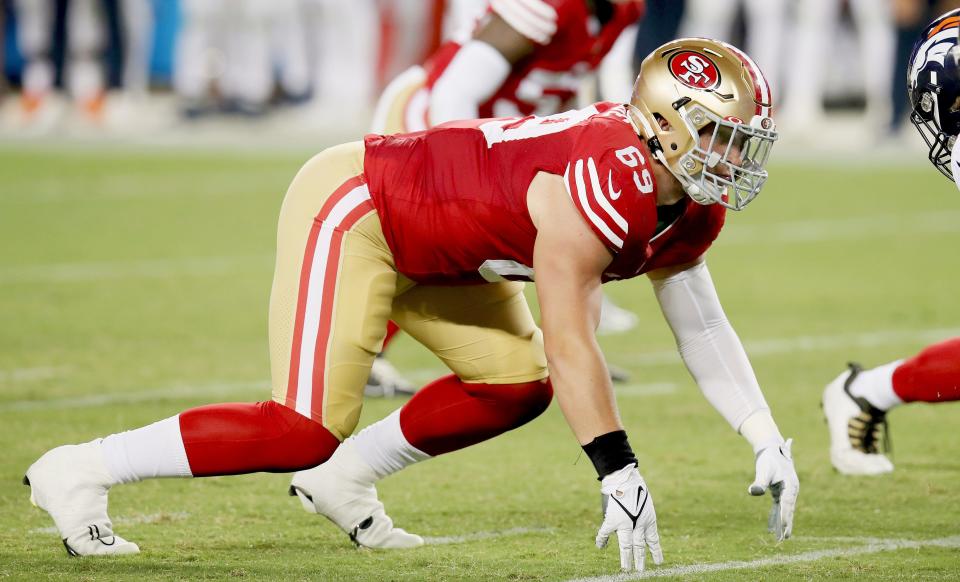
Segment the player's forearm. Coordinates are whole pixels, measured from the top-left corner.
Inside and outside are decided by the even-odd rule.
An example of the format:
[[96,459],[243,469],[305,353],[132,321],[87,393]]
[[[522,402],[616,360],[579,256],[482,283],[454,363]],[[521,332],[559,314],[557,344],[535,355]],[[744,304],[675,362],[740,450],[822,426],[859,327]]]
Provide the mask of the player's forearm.
[[547,357],[555,396],[571,428],[581,445],[587,444],[599,436],[622,429],[608,372],[598,345],[592,335],[581,338],[565,334],[561,338],[552,340],[548,337],[546,341]]
[[755,448],[776,439],[782,441],[741,341],[726,318],[705,264],[701,263],[667,278],[653,281],[654,289],[665,317],[674,333],[680,354],[692,376],[707,399],[733,428],[745,436]]
[[478,118],[480,105],[492,97],[508,77],[511,69],[510,63],[495,49],[486,43],[478,41],[468,41],[457,53],[438,79],[431,91],[429,108],[430,124],[435,125],[454,120]]

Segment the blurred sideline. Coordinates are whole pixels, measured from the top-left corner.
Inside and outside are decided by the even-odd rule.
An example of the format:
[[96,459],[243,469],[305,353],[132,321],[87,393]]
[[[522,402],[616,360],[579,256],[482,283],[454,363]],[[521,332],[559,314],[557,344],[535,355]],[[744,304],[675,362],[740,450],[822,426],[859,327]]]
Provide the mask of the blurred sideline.
[[[102,122],[92,125],[74,112],[65,98],[51,104],[50,117],[44,126],[16,127],[17,106],[14,100],[7,100],[0,108],[0,150],[31,148],[59,150],[137,148],[262,153],[310,153],[338,143],[361,139],[368,129],[370,114],[354,112],[338,118],[335,111],[315,109],[308,105],[287,107],[262,118],[239,120],[225,117],[185,120],[179,115],[174,95],[157,95],[131,102],[118,95],[109,97]],[[840,111],[828,113],[811,125],[795,131],[788,126],[781,126],[781,140],[774,149],[773,162],[807,162],[817,164],[895,165],[914,166],[926,164],[926,150],[920,137],[913,128],[904,123],[897,131],[878,135],[874,127],[860,111]]]

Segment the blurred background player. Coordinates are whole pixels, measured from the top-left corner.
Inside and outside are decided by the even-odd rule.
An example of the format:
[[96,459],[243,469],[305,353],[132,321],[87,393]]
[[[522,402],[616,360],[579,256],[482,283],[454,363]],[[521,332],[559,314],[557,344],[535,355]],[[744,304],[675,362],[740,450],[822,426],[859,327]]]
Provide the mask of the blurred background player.
[[[451,120],[530,115],[548,115],[576,107],[578,93],[588,73],[594,71],[628,27],[635,28],[643,12],[643,0],[492,0],[478,21],[472,19],[421,66],[414,66],[397,76],[384,91],[375,109],[371,132],[383,134],[419,131]],[[368,395],[412,393],[412,387],[385,359],[379,358],[372,371]],[[616,333],[632,329],[638,320],[634,314],[617,306],[605,296],[600,333]],[[396,328],[392,323],[384,347],[395,337]]]
[[[896,361],[867,370],[854,363],[825,388],[822,402],[830,433],[832,465],[841,473],[856,475],[873,475],[891,472],[894,464],[879,450],[882,442],[885,452],[889,447],[889,435],[886,414],[895,407],[912,402],[938,403],[960,400],[960,338],[952,338],[928,347],[909,359]],[[956,107],[960,97],[960,45],[958,41],[960,10],[953,10],[936,19],[925,29],[916,42],[908,64],[908,93],[912,108],[911,120],[923,137],[928,147],[930,160],[938,170],[953,181],[960,171],[960,110]]]
[[[17,0],[15,6],[18,20],[17,39],[20,52],[24,60],[20,106],[20,124],[44,126],[53,122],[57,112],[53,97],[56,73],[52,58],[54,21],[57,5],[53,0]],[[105,42],[105,31],[100,0],[71,0],[65,7],[66,50],[65,85],[86,121],[97,122],[101,120],[105,88],[102,54]]]

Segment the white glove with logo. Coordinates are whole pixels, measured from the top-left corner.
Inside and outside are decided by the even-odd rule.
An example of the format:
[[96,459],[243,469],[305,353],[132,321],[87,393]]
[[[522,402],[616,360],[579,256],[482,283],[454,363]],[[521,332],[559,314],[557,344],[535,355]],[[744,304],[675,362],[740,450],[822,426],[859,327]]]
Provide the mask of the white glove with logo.
[[792,533],[793,519],[800,486],[798,478],[791,455],[792,439],[788,439],[783,445],[766,447],[756,457],[756,477],[754,483],[749,486],[748,493],[755,496],[762,496],[769,487],[773,502],[768,521],[768,531],[773,532],[780,542],[790,537]]
[[655,564],[660,565],[663,560],[652,497],[635,464],[631,464],[604,477],[601,483],[602,502],[604,517],[596,538],[596,544],[599,549],[606,547],[610,534],[616,532],[619,541],[621,569],[627,571],[644,569],[646,550],[648,544]]

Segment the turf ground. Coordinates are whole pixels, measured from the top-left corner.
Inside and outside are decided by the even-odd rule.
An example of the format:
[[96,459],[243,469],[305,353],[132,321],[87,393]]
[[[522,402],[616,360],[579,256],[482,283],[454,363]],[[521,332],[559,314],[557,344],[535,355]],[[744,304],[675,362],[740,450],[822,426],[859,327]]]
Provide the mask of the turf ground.
[[[398,525],[431,538],[429,546],[401,553],[358,551],[330,523],[304,513],[286,493],[287,475],[269,475],[147,482],[114,489],[110,501],[117,531],[142,545],[142,555],[113,560],[68,559],[45,513],[31,507],[20,479],[27,465],[49,447],[135,427],[202,403],[267,398],[266,312],[277,212],[285,187],[305,155],[16,150],[7,147],[0,160],[0,577],[87,579],[204,579],[209,578],[451,580],[554,580],[611,575],[617,570],[616,550],[598,551],[591,544],[599,518],[597,483],[555,406],[532,424],[488,443],[416,467],[381,483],[381,496]],[[911,354],[931,341],[960,334],[957,256],[960,241],[960,200],[954,187],[928,167],[777,165],[765,193],[745,212],[732,217],[708,261],[728,314],[743,338],[783,432],[792,438],[802,487],[793,540],[778,545],[763,531],[768,503],[746,495],[753,468],[751,450],[705,402],[674,354],[671,338],[645,280],[610,285],[613,298],[641,315],[638,331],[601,339],[610,360],[633,373],[632,383],[620,389],[620,408],[656,500],[667,571],[720,580],[960,578],[959,405],[909,406],[891,413],[897,471],[887,478],[840,477],[829,465],[826,432],[817,406],[821,389],[852,358],[871,366]],[[421,382],[441,371],[438,362],[404,338],[392,353],[397,365]],[[361,423],[374,421],[401,404],[398,400],[371,400]],[[710,574],[702,565],[744,560],[747,570],[723,564]]]

